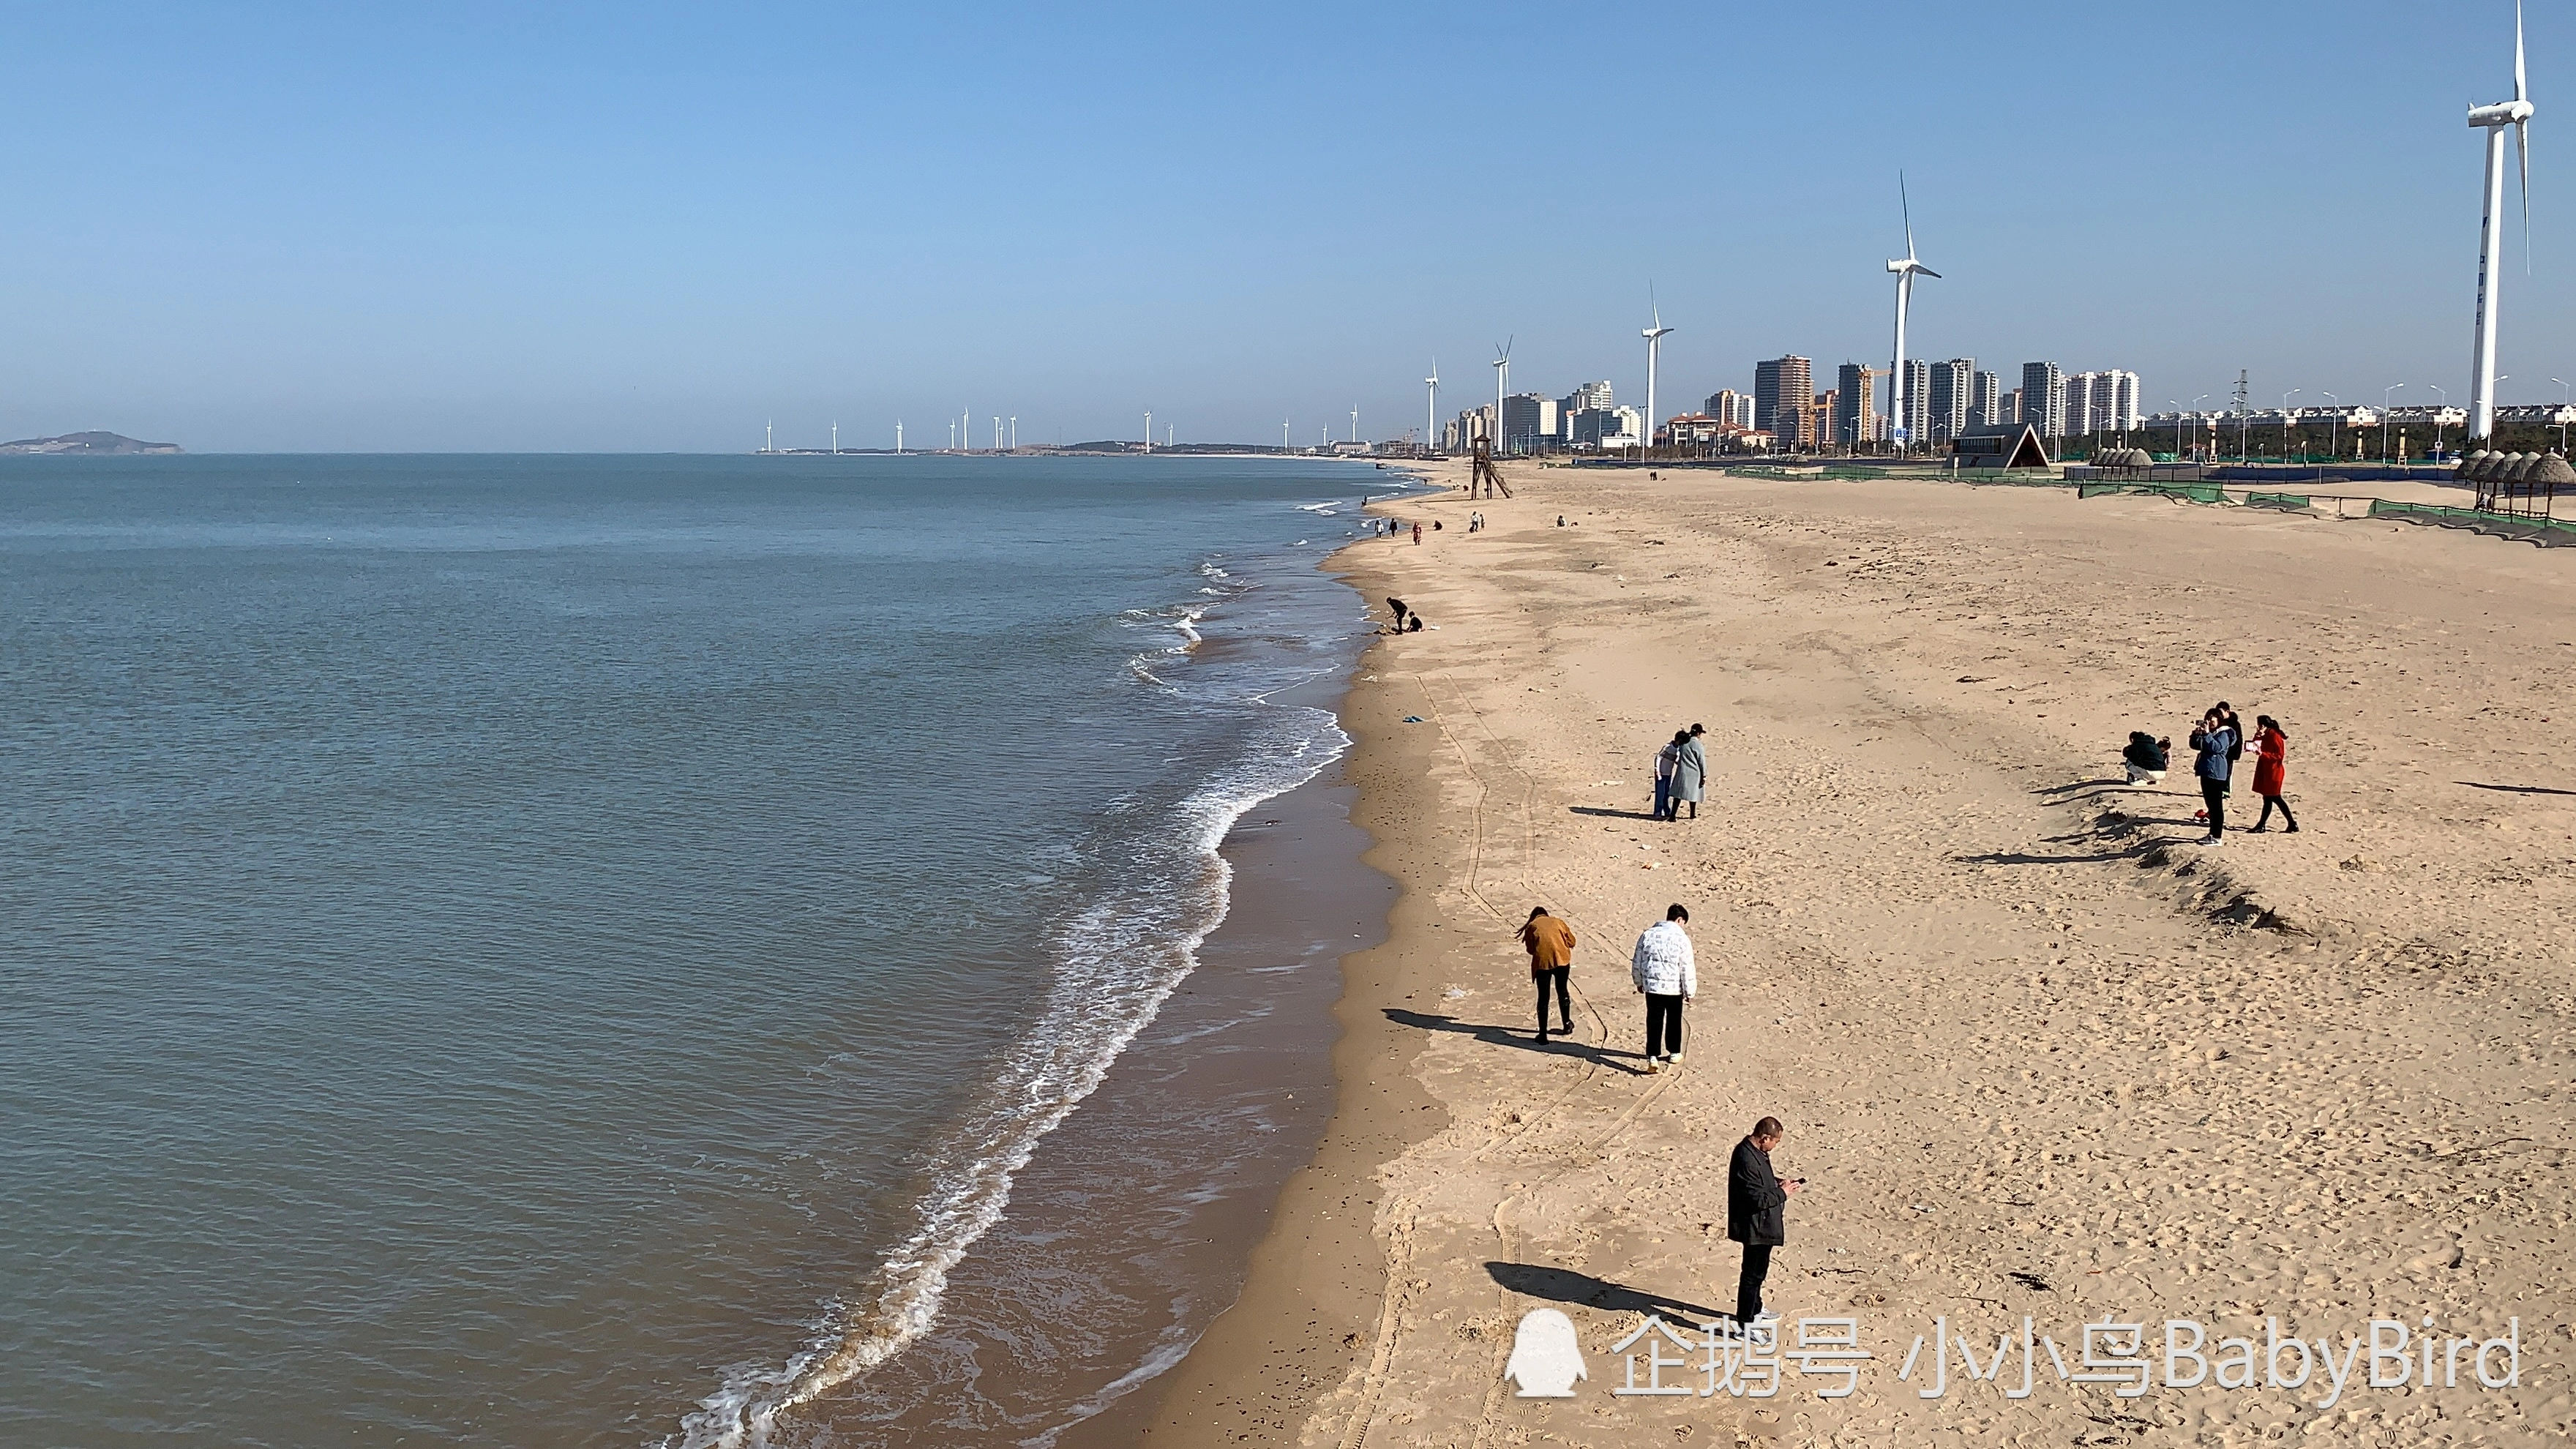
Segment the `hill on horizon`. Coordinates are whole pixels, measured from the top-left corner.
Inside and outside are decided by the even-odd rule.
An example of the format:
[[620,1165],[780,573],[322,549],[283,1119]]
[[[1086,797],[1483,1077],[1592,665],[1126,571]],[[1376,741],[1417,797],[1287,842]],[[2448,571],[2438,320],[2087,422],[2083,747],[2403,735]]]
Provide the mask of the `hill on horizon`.
[[22,439],[0,443],[0,455],[88,455],[105,456],[182,454],[185,450],[176,444],[140,441],[114,432],[92,430],[41,438]]

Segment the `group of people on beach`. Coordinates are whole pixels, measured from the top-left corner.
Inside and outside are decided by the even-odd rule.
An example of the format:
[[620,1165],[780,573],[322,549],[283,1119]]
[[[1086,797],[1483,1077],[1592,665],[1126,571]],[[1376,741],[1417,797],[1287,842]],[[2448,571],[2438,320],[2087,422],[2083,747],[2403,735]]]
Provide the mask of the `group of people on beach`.
[[[1765,1115],[1736,1147],[1730,1166],[1728,1194],[1728,1237],[1744,1246],[1735,1319],[1740,1326],[1770,1324],[1778,1318],[1763,1308],[1762,1293],[1773,1249],[1785,1242],[1783,1210],[1788,1196],[1803,1187],[1803,1179],[1780,1180],[1770,1164],[1770,1153],[1786,1134],[1778,1118]],[[1688,930],[1690,914],[1685,905],[1673,903],[1662,918],[1642,932],[1631,952],[1632,987],[1645,1001],[1644,1073],[1656,1074],[1684,1059],[1683,1011],[1698,993],[1695,952]],[[1537,1042],[1548,1043],[1551,998],[1562,1035],[1573,1034],[1570,980],[1576,937],[1569,924],[1543,906],[1533,907],[1520,933],[1536,988]],[[1697,749],[1693,730],[1681,736]]]
[[[2227,805],[2237,767],[2249,742],[2257,755],[2250,785],[2264,806],[2251,831],[2264,832],[2276,807],[2284,819],[2286,832],[2295,833],[2300,829],[2284,795],[2288,735],[2272,716],[2258,714],[2254,736],[2248,741],[2236,711],[2223,699],[2206,711],[2189,734],[2188,743],[2195,753],[2194,774],[2202,792],[2207,832],[2198,843],[2213,846],[2222,843]],[[2129,785],[2161,784],[2169,767],[2172,740],[2133,730],[2122,753]]]

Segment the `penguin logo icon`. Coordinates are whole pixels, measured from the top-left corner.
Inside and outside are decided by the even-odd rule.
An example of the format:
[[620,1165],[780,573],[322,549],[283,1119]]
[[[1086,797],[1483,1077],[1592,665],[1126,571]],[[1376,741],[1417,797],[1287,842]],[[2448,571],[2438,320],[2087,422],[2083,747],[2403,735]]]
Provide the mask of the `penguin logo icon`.
[[1504,1377],[1518,1382],[1517,1398],[1573,1398],[1573,1382],[1590,1377],[1581,1355],[1574,1326],[1563,1312],[1550,1308],[1538,1308],[1524,1315],[1519,1322]]

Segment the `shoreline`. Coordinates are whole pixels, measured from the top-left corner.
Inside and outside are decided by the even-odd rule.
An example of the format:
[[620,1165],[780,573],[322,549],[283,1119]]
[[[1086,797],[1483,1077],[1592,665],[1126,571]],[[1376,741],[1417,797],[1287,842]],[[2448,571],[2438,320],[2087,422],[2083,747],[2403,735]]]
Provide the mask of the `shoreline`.
[[[1341,960],[1344,988],[1331,1013],[1339,1029],[1332,1053],[1333,1105],[1313,1155],[1275,1195],[1269,1228],[1252,1248],[1239,1297],[1137,1406],[1128,1442],[1188,1445],[1293,1442],[1328,1394],[1340,1385],[1354,1350],[1370,1352],[1383,1338],[1387,1275],[1375,1234],[1380,1168],[1449,1125],[1436,1100],[1410,1077],[1416,1033],[1389,1017],[1401,1003],[1420,1000],[1436,967],[1423,940],[1436,926],[1435,892],[1447,877],[1442,862],[1411,839],[1403,823],[1437,804],[1428,768],[1433,736],[1403,734],[1400,683],[1381,670],[1394,636],[1379,636],[1361,653],[1342,703],[1341,727],[1352,742],[1339,767],[1358,792],[1350,818],[1368,837],[1360,861],[1394,882],[1384,941]],[[1353,541],[1325,560],[1378,616],[1391,574],[1367,556],[1368,545],[1400,546],[1389,539]],[[1407,464],[1411,478],[1456,489],[1464,469],[1455,465]],[[1443,495],[1373,501],[1363,512],[1373,517],[1421,509]]]
[[[1514,471],[1518,500],[1381,503],[1370,510],[1495,524],[1332,560],[1371,599],[1399,593],[1448,629],[1372,642],[1343,715],[1370,861],[1401,884],[1386,945],[1346,960],[1334,1112],[1313,1162],[1289,1182],[1239,1300],[1169,1374],[1138,1438],[1163,1445],[1601,1443],[1697,1433],[1801,1444],[2057,1442],[2115,1406],[2098,1390],[1925,1406],[1893,1374],[1910,1331],[2026,1313],[2059,1331],[2111,1312],[2323,1333],[2399,1310],[2482,1336],[2522,1323],[2522,1386],[2492,1395],[2375,1396],[2326,1411],[2292,1393],[2149,1397],[2123,1430],[2226,1443],[2333,1428],[2411,1443],[2549,1443],[2576,1426],[2568,1361],[2576,1300],[2547,1274],[2576,1126],[2569,942],[2543,924],[2576,908],[2576,788],[2540,726],[2567,714],[2576,577],[2549,556],[2474,537],[2028,491]],[[1883,1363],[1849,1401],[1618,1400],[1612,1341],[1652,1312],[1698,1324],[1732,1301],[1736,1250],[1723,1240],[1725,1152],[1754,1114],[1792,1123],[1782,1165],[1828,1186],[1797,1203],[1771,1295],[1785,1313],[1854,1313]],[[2101,776],[2127,727],[2178,728],[2216,692],[2290,721],[2300,836],[2230,834],[2224,851],[2195,850],[2189,781],[2132,792]],[[1704,971],[1685,1070],[1638,1076],[1625,942],[1673,899],[1692,904]],[[1530,1044],[1526,976],[1508,932],[1532,900],[1573,920],[1584,1009],[1575,1042]],[[1519,1313],[1553,1303],[1572,1315],[1594,1380],[1579,1403],[1518,1401],[1500,1375]],[[1712,727],[1710,807],[1675,827],[1645,821],[1643,763],[1661,732],[1699,718]]]

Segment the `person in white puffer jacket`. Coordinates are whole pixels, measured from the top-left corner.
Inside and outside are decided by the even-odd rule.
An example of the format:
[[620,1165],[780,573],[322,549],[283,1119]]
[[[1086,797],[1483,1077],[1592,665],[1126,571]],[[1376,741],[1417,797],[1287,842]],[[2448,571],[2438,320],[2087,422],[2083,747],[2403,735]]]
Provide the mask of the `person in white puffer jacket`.
[[1682,1015],[1684,1005],[1696,995],[1697,983],[1694,949],[1685,928],[1690,915],[1685,907],[1676,903],[1669,907],[1665,920],[1642,933],[1632,955],[1632,982],[1647,1001],[1646,1073],[1659,1072],[1664,1065],[1678,1063],[1683,1056]]

